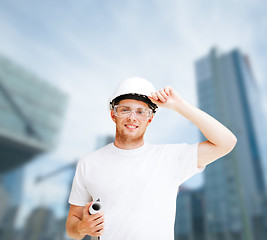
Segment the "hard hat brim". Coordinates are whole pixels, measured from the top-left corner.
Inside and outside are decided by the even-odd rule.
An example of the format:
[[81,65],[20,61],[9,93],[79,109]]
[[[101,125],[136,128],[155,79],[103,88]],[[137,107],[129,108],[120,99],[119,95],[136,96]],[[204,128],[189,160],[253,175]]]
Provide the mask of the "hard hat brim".
[[155,113],[158,107],[158,106],[151,101],[146,95],[137,94],[133,93],[134,94],[130,93],[132,94],[124,94],[117,97],[113,99],[110,103],[110,109],[112,110],[116,104],[117,105],[121,100],[128,99],[132,99],[144,102],[152,109],[153,113]]

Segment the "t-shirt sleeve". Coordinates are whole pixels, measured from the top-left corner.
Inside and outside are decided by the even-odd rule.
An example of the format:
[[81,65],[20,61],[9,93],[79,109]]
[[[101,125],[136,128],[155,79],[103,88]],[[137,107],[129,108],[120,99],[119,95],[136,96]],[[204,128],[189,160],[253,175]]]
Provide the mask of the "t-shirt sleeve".
[[84,178],[85,167],[83,162],[80,160],[77,165],[77,166],[74,178],[73,180],[71,192],[69,198],[69,203],[75,205],[80,206],[84,206],[90,201],[91,197],[86,187],[85,181]]
[[194,175],[203,171],[204,171],[205,167],[201,168],[198,168],[198,160],[197,156],[198,152],[198,144],[200,143],[190,144],[185,143],[181,144],[175,144],[171,146],[171,151],[173,155],[172,157],[172,161],[174,161],[174,173],[176,177],[177,175],[177,180],[179,181],[179,185],[181,184],[190,178]]

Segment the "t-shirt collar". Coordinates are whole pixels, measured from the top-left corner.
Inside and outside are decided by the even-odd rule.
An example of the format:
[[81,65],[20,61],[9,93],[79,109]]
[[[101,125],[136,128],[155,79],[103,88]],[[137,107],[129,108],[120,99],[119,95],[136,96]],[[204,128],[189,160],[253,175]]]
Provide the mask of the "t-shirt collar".
[[124,154],[125,154],[129,155],[143,152],[147,147],[149,145],[145,142],[143,146],[142,144],[142,146],[135,149],[122,149],[115,146],[114,143],[110,143],[109,146],[110,144],[110,150],[115,153]]

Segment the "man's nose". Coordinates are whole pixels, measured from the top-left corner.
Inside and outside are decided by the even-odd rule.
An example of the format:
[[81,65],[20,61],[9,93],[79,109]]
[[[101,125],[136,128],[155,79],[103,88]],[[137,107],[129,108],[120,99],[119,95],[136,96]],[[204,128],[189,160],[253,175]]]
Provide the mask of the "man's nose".
[[135,110],[131,110],[130,114],[129,114],[128,118],[132,118],[132,117],[136,118]]

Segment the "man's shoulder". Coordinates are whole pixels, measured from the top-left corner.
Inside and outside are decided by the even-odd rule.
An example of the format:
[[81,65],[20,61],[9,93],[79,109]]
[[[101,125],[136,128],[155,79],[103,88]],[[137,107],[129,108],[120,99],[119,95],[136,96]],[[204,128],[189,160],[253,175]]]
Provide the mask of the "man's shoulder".
[[149,149],[153,151],[158,150],[166,151],[170,151],[181,152],[189,150],[189,151],[195,147],[198,143],[191,144],[187,143],[175,143],[157,144],[149,144],[151,143],[147,144]]

